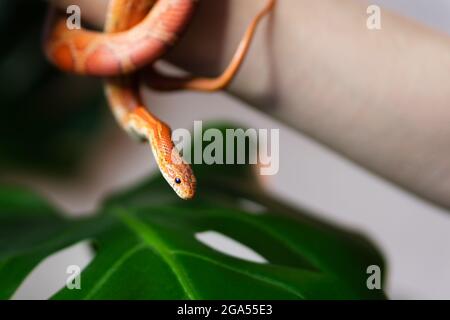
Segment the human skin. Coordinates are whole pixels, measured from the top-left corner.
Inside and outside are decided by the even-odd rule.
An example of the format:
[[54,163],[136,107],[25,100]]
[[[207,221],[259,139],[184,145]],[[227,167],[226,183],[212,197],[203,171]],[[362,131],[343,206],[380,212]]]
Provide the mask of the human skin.
[[[450,208],[450,37],[382,9],[382,30],[369,30],[366,25],[368,5],[362,1],[350,0],[278,0],[275,12],[260,28],[248,57],[241,71],[227,90],[250,104],[344,155],[358,164],[410,191],[441,206]],[[173,63],[195,74],[210,75],[218,74],[227,64],[249,20],[263,4],[264,0],[210,0],[200,2],[198,11],[185,35],[167,57]],[[90,13],[83,17],[101,26],[107,0],[58,0],[59,5],[80,4],[83,12]]]

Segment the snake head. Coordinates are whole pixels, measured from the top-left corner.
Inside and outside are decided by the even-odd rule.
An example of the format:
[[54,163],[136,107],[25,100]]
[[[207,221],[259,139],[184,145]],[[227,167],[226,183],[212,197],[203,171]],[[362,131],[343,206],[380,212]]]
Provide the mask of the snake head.
[[187,200],[191,199],[195,196],[196,188],[196,179],[190,165],[184,161],[171,139],[171,130],[167,125],[154,117],[143,107],[137,107],[126,119],[126,127],[128,131],[149,142],[154,156],[158,166],[162,174],[165,179],[180,198]]
[[179,197],[185,200],[190,200],[195,196],[196,188],[196,179],[194,175],[193,171],[190,165],[186,163],[175,149],[172,153],[171,161],[165,165],[165,169],[162,173],[164,177],[169,184]]

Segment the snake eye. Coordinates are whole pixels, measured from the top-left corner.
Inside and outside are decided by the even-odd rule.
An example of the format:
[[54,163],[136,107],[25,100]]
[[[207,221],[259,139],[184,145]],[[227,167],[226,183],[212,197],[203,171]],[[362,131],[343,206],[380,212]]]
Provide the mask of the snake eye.
[[181,179],[179,178],[175,178],[175,183],[177,184],[181,184]]

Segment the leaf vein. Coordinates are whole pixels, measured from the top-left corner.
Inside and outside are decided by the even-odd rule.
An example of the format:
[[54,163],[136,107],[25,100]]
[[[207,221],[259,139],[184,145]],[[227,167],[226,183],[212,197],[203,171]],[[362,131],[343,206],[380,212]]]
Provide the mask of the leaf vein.
[[131,248],[127,251],[124,251],[120,258],[121,259],[116,260],[116,261],[106,273],[100,278],[96,284],[91,290],[84,298],[84,299],[88,299],[92,297],[105,283],[118,269],[118,268],[136,253],[141,250],[145,247],[142,243],[139,243]]
[[231,266],[227,265],[206,257],[191,252],[180,250],[175,250],[171,252],[174,254],[185,255],[200,259],[222,267],[230,270],[247,276],[254,279],[259,280],[272,285],[276,286],[285,290],[297,296],[302,299],[306,298],[296,290],[277,281],[264,277],[255,275],[235,268]]

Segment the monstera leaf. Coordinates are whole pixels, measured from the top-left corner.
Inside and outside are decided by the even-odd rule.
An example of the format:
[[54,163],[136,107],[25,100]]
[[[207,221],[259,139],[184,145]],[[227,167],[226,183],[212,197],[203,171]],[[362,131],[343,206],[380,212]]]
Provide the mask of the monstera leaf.
[[[199,182],[198,198],[189,202],[180,200],[159,176],[125,193],[114,196],[105,202],[99,213],[92,218],[73,220],[63,218],[43,200],[29,192],[9,187],[0,188],[0,298],[10,298],[23,280],[38,263],[54,252],[84,240],[90,240],[97,255],[81,274],[82,290],[63,289],[55,295],[55,299],[333,299],[376,299],[384,297],[383,291],[367,289],[367,267],[374,264],[383,267],[383,259],[373,246],[360,236],[316,220],[309,215],[278,202],[262,191],[254,179],[250,166],[194,166]],[[207,231],[215,231],[235,240],[257,252],[267,262],[252,262],[220,252],[198,240],[197,234]],[[258,215],[246,209],[249,202],[259,204]]]

